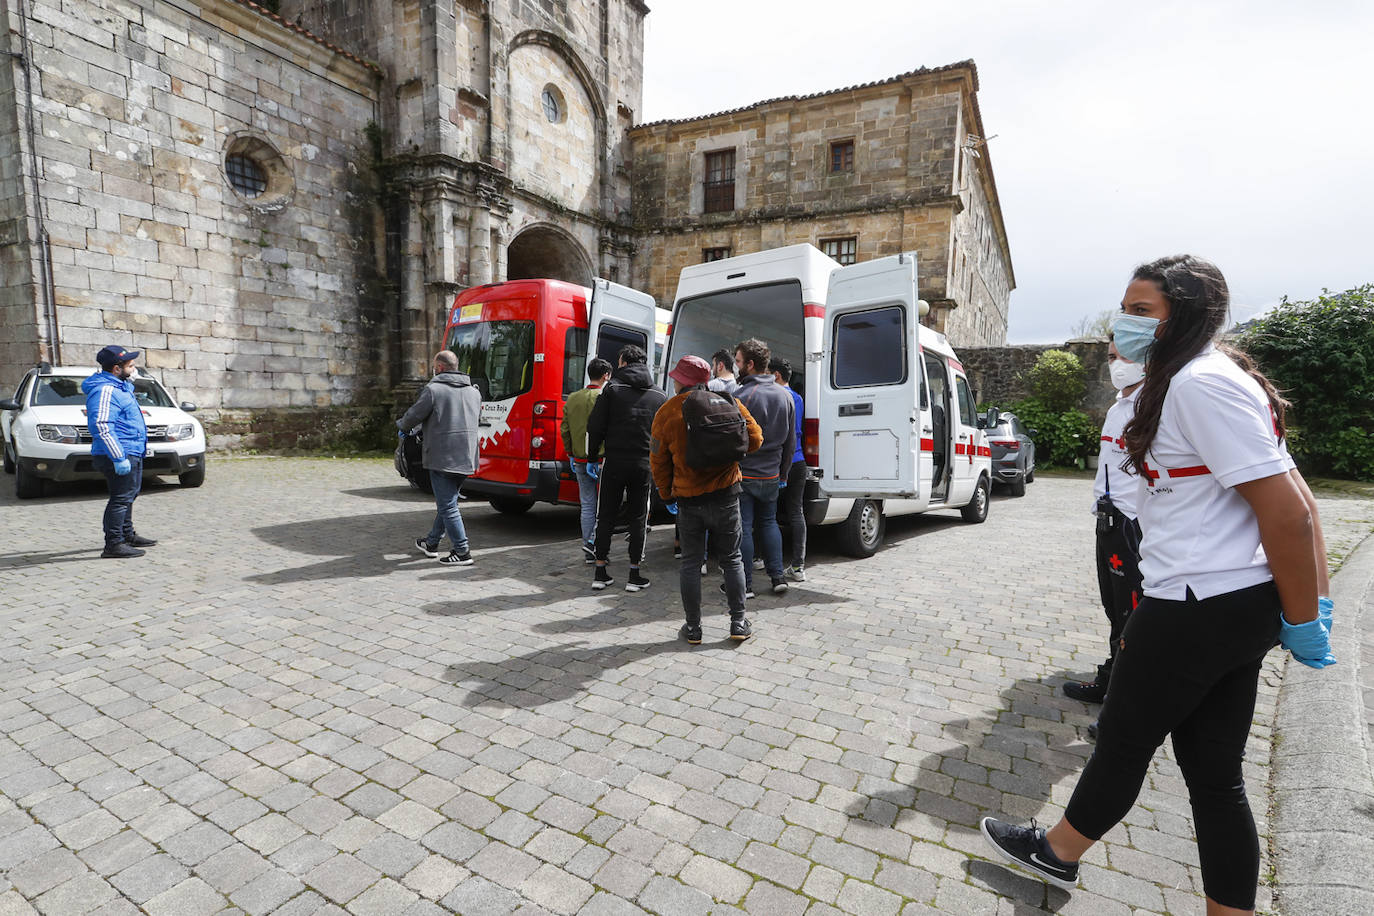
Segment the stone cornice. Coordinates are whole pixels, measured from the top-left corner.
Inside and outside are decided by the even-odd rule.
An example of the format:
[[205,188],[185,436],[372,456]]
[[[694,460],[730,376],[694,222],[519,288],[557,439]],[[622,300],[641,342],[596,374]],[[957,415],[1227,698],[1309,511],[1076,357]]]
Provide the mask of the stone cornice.
[[744,210],[729,214],[696,214],[676,219],[636,224],[636,231],[657,234],[726,228],[734,226],[779,221],[813,220],[930,207],[948,207],[956,214],[963,212],[964,204],[959,195],[949,194],[935,196],[917,193],[909,193],[862,200],[829,207],[812,207],[800,204]]

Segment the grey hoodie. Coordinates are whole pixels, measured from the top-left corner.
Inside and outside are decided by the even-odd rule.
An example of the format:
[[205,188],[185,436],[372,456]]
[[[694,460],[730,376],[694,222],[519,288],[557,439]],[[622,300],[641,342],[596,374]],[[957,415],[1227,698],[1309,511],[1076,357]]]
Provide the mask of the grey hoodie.
[[417,400],[397,423],[399,429],[407,431],[423,423],[423,463],[425,469],[471,476],[477,470],[479,446],[478,430],[481,401],[480,393],[465,374],[453,371],[436,374],[421,392]]

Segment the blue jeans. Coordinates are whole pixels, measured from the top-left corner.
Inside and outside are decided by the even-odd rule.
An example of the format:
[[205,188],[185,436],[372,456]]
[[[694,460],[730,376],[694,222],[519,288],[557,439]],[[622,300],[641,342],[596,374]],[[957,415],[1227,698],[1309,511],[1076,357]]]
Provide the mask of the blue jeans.
[[453,551],[461,554],[468,551],[468,541],[458,504],[459,491],[467,475],[431,470],[429,472],[437,509],[435,519],[431,529],[426,538],[426,542],[431,548],[437,547],[444,534],[448,535]]
[[112,546],[133,537],[135,533],[132,520],[132,504],[141,491],[143,458],[126,455],[131,467],[130,472],[123,476],[115,474],[113,462],[108,456],[98,455],[92,457],[93,467],[106,478],[109,496],[102,520],[106,547]]
[[[752,585],[753,562],[757,547],[761,548],[766,570],[771,580],[775,581],[784,577],[781,533],[778,527],[776,517],[779,492],[779,482],[777,478],[762,480],[748,479],[742,480],[742,493],[739,500],[742,529],[741,550],[747,584]],[[754,544],[754,536],[760,537],[761,545]]]
[[573,459],[571,465],[579,487],[580,511],[580,527],[582,540],[586,545],[594,541],[597,503],[598,481],[586,473],[587,462]]
[[723,493],[718,499],[700,498],[694,502],[679,500],[677,520],[682,555],[680,569],[680,591],[687,624],[701,626],[701,568],[705,560],[708,533],[724,574],[729,613],[732,620],[744,617],[745,566],[740,555],[741,534],[740,502],[731,494]]

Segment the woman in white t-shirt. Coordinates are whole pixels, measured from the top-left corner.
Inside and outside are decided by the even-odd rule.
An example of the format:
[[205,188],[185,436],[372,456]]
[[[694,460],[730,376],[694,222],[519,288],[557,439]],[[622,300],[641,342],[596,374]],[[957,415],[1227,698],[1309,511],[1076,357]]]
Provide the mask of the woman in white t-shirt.
[[1329,601],[1321,598],[1327,591],[1325,552],[1313,500],[1284,445],[1283,401],[1247,359],[1214,344],[1227,321],[1229,296],[1225,280],[1213,264],[1192,256],[1173,256],[1141,266],[1133,276],[1114,327],[1114,342],[1124,357],[1149,364],[1125,438],[1128,465],[1140,475],[1141,567],[1144,597],[1127,622],[1099,724],[1098,742],[1060,821],[1048,831],[984,818],[983,834],[1001,856],[1064,888],[1076,885],[1080,857],[1132,808],[1155,751],[1169,735],[1189,789],[1208,915],[1254,912],[1260,849],[1240,770],[1263,657],[1277,641],[1312,668],[1334,663],[1329,644]]

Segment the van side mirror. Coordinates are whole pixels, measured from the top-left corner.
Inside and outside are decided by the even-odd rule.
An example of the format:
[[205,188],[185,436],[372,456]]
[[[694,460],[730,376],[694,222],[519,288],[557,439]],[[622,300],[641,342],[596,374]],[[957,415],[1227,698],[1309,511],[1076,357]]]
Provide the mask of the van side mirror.
[[20,406],[16,400],[12,398],[6,398],[1,400],[0,401],[0,410],[19,410]]
[[997,427],[1001,421],[1001,416],[998,408],[989,408],[984,416],[980,420],[979,427],[985,429],[991,429]]
[[196,411],[197,407],[194,403],[187,401],[180,402],[179,408],[183,411],[188,413]]

